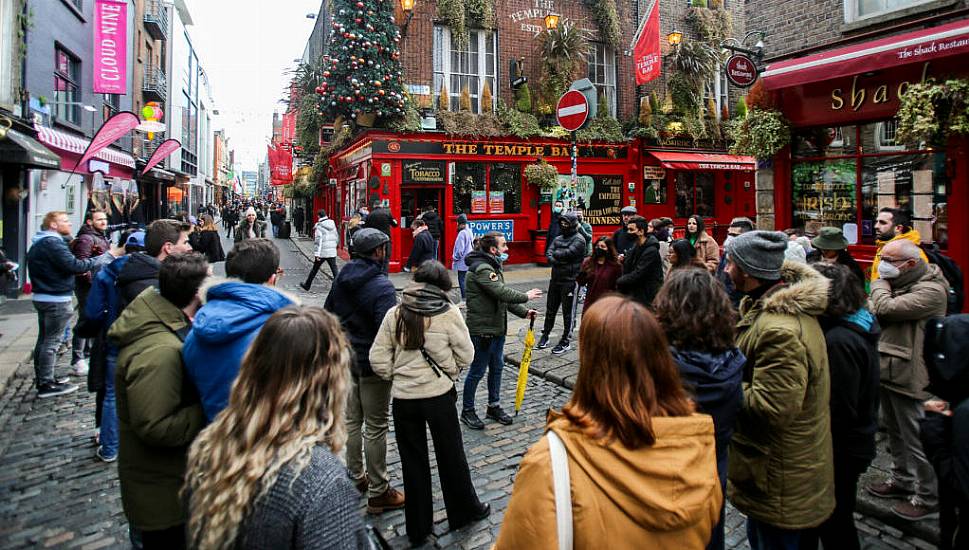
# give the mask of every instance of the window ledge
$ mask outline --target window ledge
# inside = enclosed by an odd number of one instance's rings
[[[60,0],[82,23],[86,23],[86,19],[81,11],[69,0]]]
[[[961,3],[962,0],[938,0],[893,11],[872,17],[862,19],[844,23],[838,30],[842,33],[849,33],[870,27],[879,25],[916,15],[949,7]]]

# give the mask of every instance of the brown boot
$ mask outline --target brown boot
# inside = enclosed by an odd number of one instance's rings
[[[369,487],[369,479],[366,473],[363,477],[357,480],[352,480],[356,488],[361,494],[365,494]]]
[[[371,514],[380,514],[386,511],[403,508],[405,504],[405,497],[403,493],[393,488],[388,488],[384,493],[376,497],[368,499],[367,511]]]

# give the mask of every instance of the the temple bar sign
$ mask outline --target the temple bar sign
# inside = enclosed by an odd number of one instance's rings
[[[534,159],[538,157],[553,158],[569,158],[569,144],[494,143],[490,142],[427,142],[405,141],[374,141],[373,146],[373,153],[382,153],[497,157],[524,157]],[[579,145],[579,158],[625,159],[628,154],[627,147],[620,145],[600,145]]]

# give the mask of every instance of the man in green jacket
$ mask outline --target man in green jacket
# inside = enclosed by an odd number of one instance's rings
[[[488,371],[488,405],[485,416],[505,425],[510,425],[513,419],[500,408],[500,385],[504,361],[503,350],[507,326],[507,311],[511,312],[520,317],[534,319],[538,312],[521,305],[542,296],[542,291],[536,288],[523,293],[505,285],[501,265],[508,257],[506,239],[502,233],[492,232],[480,237],[477,249],[465,257],[469,270],[466,281],[467,322],[475,352],[474,358],[465,379],[461,421],[471,429],[480,430],[484,428],[484,424],[475,412],[475,391],[486,370]]]
[[[123,508],[130,525],[141,531],[144,548],[184,548],[186,512],[179,494],[184,478],[188,448],[206,422],[197,393],[186,375],[181,355],[182,343],[191,326],[191,320],[200,305],[198,289],[210,272],[205,256],[195,253],[170,255],[161,264],[158,289],[149,287],[136,297],[113,324],[107,336],[119,347],[115,379],[120,438],[118,469]]]
[[[828,280],[807,265],[784,260],[788,237],[782,232],[752,231],[731,239],[726,251],[728,257],[725,271],[743,297],[741,302],[737,345],[747,358],[743,384],[743,399],[729,451],[728,494],[732,503],[748,517],[747,532],[751,548],[797,548],[804,531],[818,526],[830,516],[835,506],[829,401],[830,387],[826,342],[816,317],[825,311],[828,299]]]

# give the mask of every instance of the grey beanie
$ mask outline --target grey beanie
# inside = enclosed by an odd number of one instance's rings
[[[785,259],[785,254],[788,248],[789,237],[782,232],[757,230],[748,232],[731,239],[725,251],[729,256],[746,274],[759,279],[768,280],[780,280],[780,269]]]
[[[367,254],[386,243],[390,240],[388,236],[379,230],[371,228],[363,228],[356,232],[353,237],[352,242],[355,252]]]

